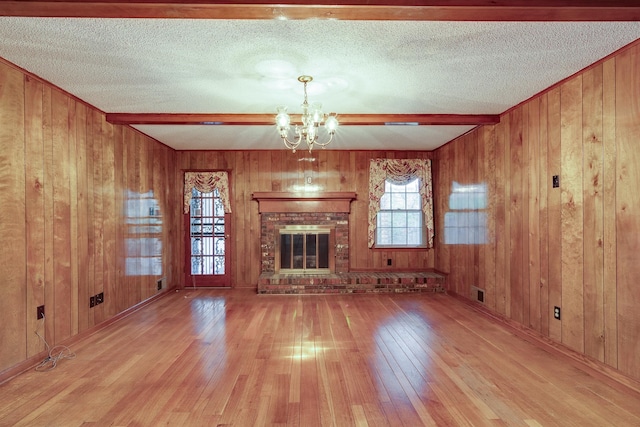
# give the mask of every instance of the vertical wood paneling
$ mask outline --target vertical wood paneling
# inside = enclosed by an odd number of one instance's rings
[[[368,251],[363,248],[368,246],[357,245],[355,238],[367,240],[368,230],[368,197],[358,197],[358,199],[351,204],[350,237],[350,268],[358,268],[365,269],[370,268],[372,263],[369,260]],[[355,156],[355,165],[354,169],[356,188],[365,190],[368,186],[369,156],[363,152],[357,152]],[[357,194],[366,194],[362,190]]]
[[[154,147],[155,145],[152,140],[144,137],[146,149],[146,167],[147,173],[146,186],[145,190],[147,194],[151,196],[151,206],[154,210],[160,206],[158,199],[160,192],[155,190],[155,175],[161,172],[156,169],[156,160]],[[151,267],[148,267],[143,288],[143,299],[147,299],[156,293],[157,285],[157,281],[162,275],[155,276],[151,274]],[[149,237],[145,245],[145,254],[150,257],[154,252],[154,244],[152,238],[158,237],[153,230],[154,228],[154,220],[150,215],[147,221],[148,226],[146,231],[145,237]],[[150,209],[147,204],[146,210],[146,214],[149,215]],[[158,188],[163,188],[162,185]]]
[[[131,249],[128,261],[132,266],[128,274],[130,277],[130,285],[133,291],[129,297],[130,302],[143,299],[143,287],[144,289],[143,277],[138,273],[142,267],[140,258],[136,255],[140,252],[136,245],[138,237],[138,234],[136,225],[143,210],[141,196],[143,192],[143,185],[142,178],[144,174],[144,158],[143,141],[144,137],[140,134],[136,133],[131,144],[132,150],[133,167],[130,184],[130,188],[131,192],[129,197],[131,206],[128,212],[132,226],[129,227],[129,237],[133,244],[134,249]]]
[[[95,280],[96,245],[95,200],[94,158],[93,151],[95,145],[99,143],[96,139],[93,121],[94,111],[88,111],[86,128],[87,136],[86,159],[87,210],[87,223],[89,228],[85,231],[87,236],[87,247],[88,251],[87,258],[87,272],[89,279],[81,295],[85,300],[79,299],[79,304],[86,307],[87,323],[89,327],[93,326],[95,323],[93,312],[88,305],[90,296],[95,295]]]
[[[510,317],[520,323],[524,323],[524,304],[525,294],[524,287],[526,266],[522,264],[525,258],[524,249],[526,242],[525,236],[524,197],[524,160],[523,137],[524,118],[523,106],[510,112],[510,131],[509,135],[510,153],[510,172],[509,176],[510,190],[510,207],[509,211],[510,221],[510,250],[509,254],[510,270],[509,280],[510,292]]]
[[[640,251],[640,196],[638,190],[640,179],[640,151],[638,147],[640,132],[640,48],[637,46],[620,54],[616,59],[616,130],[617,156],[616,212],[617,275],[618,341],[618,366],[621,371],[635,378],[640,378],[640,294],[638,290],[638,279],[640,275],[640,263],[637,258]]]
[[[434,197],[434,210],[440,214],[434,214],[435,238],[435,244],[438,248],[436,259],[436,265],[443,271],[451,271],[450,266],[450,255],[449,246],[445,245],[444,234],[445,220],[448,210],[448,201],[450,192],[451,184],[449,173],[450,168],[452,168],[451,159],[451,154],[452,143],[444,146],[438,151],[432,172],[434,176],[434,192],[440,190],[440,197]],[[447,283],[448,288],[451,283]]]
[[[548,221],[548,234],[549,250],[548,254],[549,264],[549,309],[548,313],[549,321],[549,337],[559,342],[562,342],[562,322],[553,317],[553,308],[562,306],[562,229],[561,216],[562,196],[560,187],[554,189],[551,177],[547,181]],[[563,177],[561,167],[561,157],[560,88],[555,88],[548,92],[548,157],[548,174],[552,176],[558,176],[562,185]]]
[[[391,260],[393,268],[403,268],[407,265],[408,261],[407,257],[400,253],[394,253],[393,251],[385,250],[376,250],[371,255],[373,256],[366,260],[366,265],[370,266],[373,265],[388,266],[388,260]],[[356,205],[358,214],[360,215],[360,221],[364,221],[365,215],[368,221],[368,196],[366,199],[366,208],[364,203]],[[367,162],[367,170],[369,169],[371,158],[380,158],[384,157],[381,152],[377,151],[370,153],[370,157]],[[352,268],[362,264],[362,259],[359,261],[349,260]],[[359,234],[368,233],[368,224],[367,227],[366,233],[362,228],[358,232]],[[364,185],[361,180],[358,185],[359,186]],[[368,179],[368,173],[367,175],[367,181]]]
[[[338,151],[327,151],[326,160],[325,172],[326,178],[323,189],[325,192],[328,189],[337,189],[334,191],[341,191],[340,168],[340,159],[341,157]]]
[[[92,220],[94,239],[93,281],[94,285],[91,295],[95,295],[104,291],[104,221],[103,204],[104,186],[102,170],[104,165],[103,158],[103,144],[101,120],[100,114],[95,110],[91,116],[93,139],[92,161],[93,167],[93,216]],[[98,324],[104,319],[103,312],[103,307],[97,306],[92,309],[93,320],[92,324]]]
[[[116,245],[116,230],[117,214],[115,210],[115,200],[116,196],[115,179],[115,142],[113,125],[108,124],[101,116],[102,142],[102,157],[103,165],[102,170],[103,202],[102,206],[103,210],[103,235],[109,237],[104,239],[103,250],[103,283],[104,303],[98,306],[97,309],[102,311],[102,317],[109,318],[118,313],[116,309],[118,293],[116,293],[116,257],[118,253]]]
[[[321,150],[314,154],[316,160],[312,162],[306,162],[305,175],[305,191],[317,191],[324,186],[326,179],[325,175],[320,176],[321,164],[322,163],[327,161],[322,159],[326,159],[326,150]],[[308,182],[307,177],[311,177],[311,182]],[[326,168],[326,164],[322,167]]]
[[[530,311],[531,307],[530,300],[530,276],[528,273],[531,265],[529,255],[529,241],[530,237],[528,232],[529,216],[530,188],[528,184],[528,179],[530,160],[528,157],[529,153],[529,126],[528,124],[530,115],[531,103],[527,103],[523,108],[522,122],[521,126],[522,132],[522,169],[520,173],[522,177],[521,187],[522,209],[521,235],[522,247],[522,259],[521,264],[524,269],[522,272],[522,310],[523,316],[522,321],[524,325],[530,325]]]
[[[486,139],[487,128],[482,128],[477,132],[476,149],[476,157],[475,172],[476,170],[475,182],[479,184],[487,184],[489,179],[487,175],[488,161],[486,156],[489,145]],[[478,287],[486,291],[488,275],[486,271],[488,253],[491,252],[492,245],[488,243],[484,245],[475,245],[474,248],[476,252],[476,266],[474,275],[474,279]],[[487,199],[487,208],[484,210],[488,217],[490,213],[489,203]],[[485,232],[488,236],[488,232],[485,228]],[[489,188],[487,191],[490,192]]]
[[[259,235],[261,230],[259,213],[257,203],[249,203],[248,217],[249,221],[248,233],[251,237],[248,254],[250,255],[250,260],[257,260],[261,259],[261,253],[260,238],[256,239],[255,236]],[[249,187],[250,190],[249,195],[250,198],[254,190],[258,192],[260,188],[264,188],[265,184],[260,175],[260,159],[263,153],[251,152],[249,156],[249,168],[250,172]],[[247,264],[245,262],[245,266],[250,272],[251,281],[247,284],[253,285],[257,285],[257,280],[253,279],[259,276],[261,268],[261,263],[253,261]]]
[[[498,206],[497,190],[498,190],[496,156],[497,158],[496,145],[497,147],[496,134],[496,126],[482,127],[483,137],[480,143],[485,153],[485,182],[488,188],[487,205],[487,237],[488,241],[485,247],[485,266],[483,275],[485,276],[483,288],[485,291],[485,303],[491,310],[496,310],[496,264],[497,246],[496,223],[496,213]]]
[[[139,283],[146,286],[145,297],[155,291],[155,278],[128,282],[126,287],[119,286],[126,278],[124,268],[126,253],[116,246],[129,225],[123,204],[116,205],[116,195],[128,192],[124,180],[115,178],[120,164],[129,166],[136,174],[143,168],[148,177],[146,186],[161,185],[153,192],[160,195],[163,206],[176,206],[177,191],[166,192],[171,179],[158,183],[151,180],[156,153],[151,147],[160,147],[167,177],[175,176],[175,152],[129,128],[126,142],[134,146],[138,138],[148,146],[143,159],[134,155],[130,159],[122,149],[123,127],[107,124],[103,113],[91,108],[57,89],[0,61],[0,206],[0,237],[11,244],[0,248],[0,275],[4,278],[0,303],[0,372],[40,353],[45,346],[34,333],[37,328],[51,347],[140,302],[142,293],[134,287]],[[105,303],[89,309],[89,297],[105,290]],[[167,210],[166,227],[173,230],[177,227],[178,214]],[[162,268],[173,275],[177,268],[173,258],[165,260]],[[36,319],[36,307],[45,304],[45,325]],[[173,245],[172,234],[163,236],[163,246],[170,254]],[[114,301],[127,301],[126,305],[113,306]]]
[[[271,158],[272,165],[271,178],[271,186],[270,191],[282,191],[283,176],[283,156],[285,153],[285,151],[278,152],[273,152]]]
[[[453,182],[460,179],[456,172],[463,169],[459,163],[461,160],[461,156],[460,152],[464,150],[464,138],[462,138],[459,145],[451,145],[448,158],[451,163],[448,165],[449,181],[449,185],[446,190],[447,197],[446,198],[449,203],[449,196],[453,190]],[[458,293],[459,281],[458,277],[461,270],[453,267],[459,263],[459,259],[461,255],[460,251],[456,250],[449,250],[449,269],[447,270],[449,274],[447,282],[450,290]],[[448,202],[447,207],[447,211],[451,210],[452,207]],[[452,245],[445,245],[453,248]]]
[[[4,243],[0,246],[0,260],[2,260],[2,298],[0,298],[0,315],[2,319],[0,330],[0,369],[10,366],[24,359],[26,355],[26,330],[25,315],[26,282],[25,207],[25,158],[24,83],[22,74],[6,67],[0,67],[0,237]],[[32,264],[31,271],[35,268]]]
[[[340,178],[339,176],[340,186],[340,191],[348,191],[349,188],[352,188],[349,179],[354,170],[353,167],[355,167],[352,163],[355,154],[351,153],[347,156],[340,156],[339,164],[340,164],[339,168]]]
[[[465,268],[461,271],[465,272],[463,279],[463,290],[466,295],[470,295],[471,285],[478,286],[478,245],[465,245],[464,252],[464,262]],[[469,155],[462,157],[466,163],[465,168],[467,171],[467,175],[464,181],[465,184],[472,184],[474,185],[478,183],[478,158],[477,154],[478,150],[478,139],[477,132],[467,134],[466,150]]]
[[[493,142],[495,155],[486,157],[468,150],[469,135],[462,136],[437,150],[436,218],[445,216],[447,209],[444,199],[450,194],[450,182],[470,177],[471,156],[484,163],[476,168],[490,175],[489,233],[495,240],[495,258],[492,273],[488,267],[487,247],[478,248],[479,262],[484,258],[485,267],[466,263],[466,249],[438,241],[435,267],[450,273],[454,290],[458,290],[458,279],[479,273],[479,283],[495,282],[494,288],[486,287],[485,306],[597,361],[601,361],[636,379],[640,379],[640,293],[636,292],[640,269],[637,256],[640,251],[640,199],[637,188],[640,181],[640,153],[638,146],[640,123],[640,44],[636,43],[603,62],[592,67],[503,115],[499,124],[474,130],[485,152],[491,152]],[[553,306],[562,308],[562,320],[553,318]],[[552,188],[552,175],[559,175],[561,188]],[[441,234],[443,225],[440,219],[436,232]]]
[[[167,175],[163,172],[166,170],[164,165],[166,160],[164,155],[165,151],[161,145],[150,143],[149,157],[150,165],[152,172],[149,184],[149,189],[153,192],[154,202],[157,203],[160,213],[160,219],[162,222],[161,228],[158,233],[152,231],[156,225],[150,222],[150,230],[149,235],[154,238],[159,238],[162,242],[166,241],[166,231],[165,219],[169,209],[174,209],[174,207],[169,208],[164,202],[164,194],[169,184],[166,179]],[[158,277],[150,277],[149,290],[149,295],[153,295],[156,291],[157,287],[157,280],[166,277],[167,273],[163,268]],[[161,253],[157,253],[155,246],[149,248],[149,253],[162,257],[162,267],[166,266],[167,256],[163,246]],[[114,148],[116,159],[119,148],[118,138],[115,138],[116,143]],[[119,201],[116,194],[115,204],[116,212]],[[115,179],[117,189],[118,174],[116,173]]]
[[[125,256],[125,261],[123,277],[123,283],[128,292],[120,297],[119,303],[127,306],[140,297],[141,293],[139,290],[140,286],[137,276],[131,272],[137,268],[134,256],[132,241],[133,235],[135,228],[135,219],[137,206],[135,198],[138,190],[136,175],[137,164],[140,160],[136,154],[139,143],[139,135],[132,129],[127,128],[123,130],[123,156],[127,167],[123,171],[123,179],[124,185],[123,192],[124,214],[126,225],[123,231],[123,248]]]
[[[584,317],[585,339],[585,354],[604,362],[604,321],[603,242],[604,238],[603,233],[603,149],[602,118],[603,110],[602,97],[603,83],[602,64],[587,71],[583,75],[583,106],[582,110],[583,136],[583,147],[584,157],[583,161],[584,221],[584,271],[583,275],[584,297],[584,312],[590,314]]]
[[[604,268],[603,273],[604,293],[603,297],[604,311],[605,353],[605,364],[618,368],[617,306],[617,293],[616,214],[616,114],[616,77],[615,57],[603,64],[603,187],[603,262]]]
[[[69,212],[70,216],[69,229],[70,255],[70,279],[69,284],[70,302],[70,335],[76,335],[78,332],[78,295],[78,277],[79,273],[78,266],[78,212],[77,208],[78,192],[78,185],[77,150],[77,102],[74,100],[69,100],[68,105],[68,118],[67,123],[68,129],[69,169]]]
[[[502,268],[497,268],[495,273],[496,281],[496,308],[497,312],[504,315],[508,315],[510,304],[509,295],[509,244],[509,199],[508,195],[509,187],[508,175],[507,174],[510,155],[507,134],[509,116],[501,117],[501,125],[496,127],[496,180],[495,197],[496,209],[494,217],[495,221],[496,251],[496,266],[502,266]]]
[[[29,249],[27,254],[26,289],[26,320],[27,330],[32,331],[38,330],[42,335],[45,329],[40,326],[44,323],[33,315],[36,311],[37,307],[44,304],[44,285],[45,249],[42,241],[45,234],[44,207],[44,152],[43,129],[43,84],[32,78],[25,77],[25,111],[24,115],[25,125],[25,158],[30,160],[25,163],[25,183],[26,245]],[[35,355],[44,349],[44,344],[36,334],[27,334],[27,357]]]
[[[126,186],[125,173],[128,165],[124,147],[125,129],[121,127],[115,127],[114,132],[114,159],[120,159],[120,161],[114,161],[113,170],[114,168],[114,213],[117,218],[123,218],[126,207]],[[109,305],[109,308],[117,313],[121,312],[127,308],[127,301],[121,297],[127,292],[125,282],[122,278],[126,270],[126,256],[118,256],[115,261],[116,263],[114,267],[117,280],[111,285],[112,291],[116,294],[104,302]],[[115,232],[115,251],[120,254],[126,254],[125,239],[125,227],[117,226]],[[163,218],[163,224],[166,217],[166,206],[161,206],[160,212]],[[160,194],[164,193],[163,187],[154,185],[154,189],[157,189]],[[169,236],[163,235],[162,241],[164,246]],[[163,270],[167,264],[167,260],[163,257]],[[161,170],[169,170],[165,168]],[[163,225],[163,229],[167,227]]]
[[[540,97],[539,114],[539,162],[538,191],[539,213],[539,247],[540,253],[539,257],[540,263],[540,307],[538,311],[540,316],[540,332],[547,337],[549,333],[550,310],[549,305],[549,227],[548,190],[552,179],[548,163],[549,136],[548,131],[548,95],[545,94]]]
[[[43,132],[44,154],[45,180],[44,184],[45,208],[43,215],[45,224],[45,233],[43,237],[43,243],[45,250],[45,312],[47,313],[45,319],[45,337],[48,342],[55,342],[54,329],[55,313],[54,254],[54,166],[55,156],[53,146],[53,133],[52,90],[51,86],[45,85],[43,88]]]
[[[247,201],[251,198],[250,190],[246,190],[247,176],[246,165],[245,159],[248,159],[248,153],[244,152],[236,152],[233,177],[233,191],[234,205],[232,209],[234,213],[233,220],[237,236],[232,236],[236,244],[236,254],[246,254],[251,243],[251,238],[250,233],[247,233],[248,227],[248,221],[250,213],[250,208]],[[235,265],[235,281],[232,277],[232,282],[239,286],[251,285],[251,280],[247,272],[246,261],[240,262],[243,257],[239,256]]]
[[[69,124],[68,119],[70,98],[58,90],[54,90],[51,97],[52,113],[52,141],[55,160],[53,164],[54,204],[53,243],[54,271],[54,308],[55,312],[54,335],[57,341],[70,337],[72,332],[71,295],[71,241],[70,182]]]
[[[582,352],[584,348],[583,275],[584,267],[583,206],[583,167],[582,128],[582,80],[581,76],[564,83],[561,87],[561,127],[562,207],[561,211],[562,231],[562,342],[574,350]]]
[[[76,302],[77,306],[77,325],[78,331],[86,330],[89,325],[89,308],[87,303],[90,297],[89,290],[87,285],[93,277],[89,275],[89,232],[88,198],[87,148],[88,144],[87,121],[90,113],[85,105],[78,103],[76,113],[76,133],[77,137],[76,154],[77,198],[76,204],[77,218],[77,257],[75,261],[77,265],[78,278]]]
[[[540,207],[539,203],[540,197],[539,186],[540,164],[540,139],[539,135],[540,125],[540,100],[536,99],[528,104],[527,143],[528,172],[525,177],[526,187],[528,194],[528,220],[526,237],[528,241],[528,268],[529,272],[528,283],[528,299],[524,300],[525,311],[528,315],[528,326],[537,331],[541,331],[541,314],[540,294],[541,290],[540,247],[541,234],[540,227]]]

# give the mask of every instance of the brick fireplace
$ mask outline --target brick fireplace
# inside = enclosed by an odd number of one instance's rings
[[[329,273],[340,273],[349,271],[349,218],[350,202],[356,198],[355,193],[349,192],[305,193],[266,192],[253,194],[253,198],[259,202],[259,210],[261,217],[261,273],[279,273],[278,269],[281,263],[277,261],[280,254],[278,250],[281,230],[293,226],[312,229],[316,227],[331,230],[332,242],[333,246],[330,251],[331,267]]]
[[[445,275],[430,271],[401,272],[383,271],[367,271],[351,272],[349,265],[349,215],[351,201],[356,200],[356,193],[350,192],[303,193],[274,192],[255,192],[252,198],[258,201],[261,220],[261,273],[256,287],[259,294],[316,294],[339,293],[422,292],[444,292],[446,281]],[[331,230],[333,251],[329,256],[333,258],[329,271],[313,272],[312,270],[291,272],[279,270],[279,240],[283,230],[291,227],[306,230],[320,229]]]

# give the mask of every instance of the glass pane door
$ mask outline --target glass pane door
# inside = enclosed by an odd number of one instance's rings
[[[217,189],[209,193],[204,193],[193,188],[189,217],[189,234],[188,257],[189,261],[188,268],[188,281],[187,286],[229,286],[229,281],[227,272],[228,266],[226,254],[227,250],[227,223],[222,202]]]

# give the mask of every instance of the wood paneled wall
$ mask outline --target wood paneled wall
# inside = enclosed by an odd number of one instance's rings
[[[166,276],[168,286],[184,286],[184,223],[181,216],[182,170],[229,170],[233,199],[231,258],[233,287],[255,287],[260,271],[260,227],[258,205],[250,196],[257,191],[354,191],[358,195],[350,214],[350,270],[438,269],[449,273],[449,289],[469,297],[472,284],[485,290],[485,306],[640,381],[640,292],[636,291],[640,275],[640,192],[640,47],[636,44],[507,113],[497,125],[479,128],[434,152],[339,151],[316,150],[314,162],[300,161],[308,154],[283,151],[174,151],[128,128],[106,123],[104,114],[7,64],[0,62],[0,241],[0,293],[0,372],[42,352],[44,346],[33,332],[40,327],[50,344],[58,343],[120,313],[155,294],[157,279]],[[367,249],[368,160],[375,158],[434,158],[436,249],[426,251]],[[450,245],[443,242],[444,219],[453,182],[488,184],[488,245]],[[143,268],[135,258],[159,250],[142,237],[160,237],[162,274],[131,275],[129,271]],[[88,297],[104,291],[105,303],[89,309]],[[157,203],[159,214],[145,215],[150,197]],[[36,307],[45,304],[45,323],[36,321]],[[160,218],[159,232],[135,232],[151,225]],[[553,306],[562,307],[562,320],[553,319]],[[561,187],[552,188],[552,175],[559,175]]]
[[[437,231],[441,231],[453,182],[489,184],[487,229],[490,243],[483,245],[444,245],[443,233],[437,233],[436,268],[450,273],[448,286],[460,295],[470,298],[472,284],[484,289],[486,307],[581,353],[605,363],[636,379],[640,379],[640,261],[640,148],[640,43],[628,48],[503,115],[499,125],[481,127],[437,150],[435,195]],[[561,307],[561,320],[553,319],[554,306]],[[552,188],[552,175],[559,175],[560,188]]]
[[[358,198],[351,203],[350,225],[350,270],[379,270],[426,269],[434,267],[435,255],[433,250],[370,250],[367,245],[368,174],[370,158],[431,158],[431,152],[337,151],[315,149],[312,156],[303,150],[294,154],[284,149],[271,151],[200,151],[178,152],[179,181],[184,170],[229,170],[232,195],[232,210],[233,234],[231,251],[232,257],[232,285],[239,287],[256,287],[261,265],[260,246],[260,219],[257,201],[252,199],[253,192],[276,191],[345,191],[356,192]],[[313,162],[302,160],[310,157],[316,158]],[[387,266],[387,259],[392,259],[392,266]]]
[[[37,330],[53,345],[108,319],[155,294],[157,280],[166,276],[168,286],[172,286],[179,266],[175,265],[173,243],[176,239],[178,215],[175,208],[180,202],[179,196],[171,191],[176,159],[174,151],[128,128],[107,124],[104,114],[4,62],[0,62],[0,243],[0,325],[0,372],[22,362],[44,350],[44,345],[33,331]],[[135,275],[145,270],[138,259],[158,251],[162,260],[161,275]],[[104,303],[89,309],[89,297],[104,292]],[[45,304],[45,323],[36,319],[36,307]],[[160,209],[150,217],[148,207],[151,202]],[[159,237],[162,247],[149,241],[145,237]],[[148,227],[159,220],[161,224],[155,230]]]

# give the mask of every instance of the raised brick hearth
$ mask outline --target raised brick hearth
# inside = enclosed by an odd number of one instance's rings
[[[407,272],[389,273],[363,272],[349,272],[325,275],[299,274],[284,274],[264,273],[260,275],[258,282],[258,294],[308,294],[331,293],[376,293],[399,292],[445,292],[446,276],[432,272],[419,272],[411,273]]]

